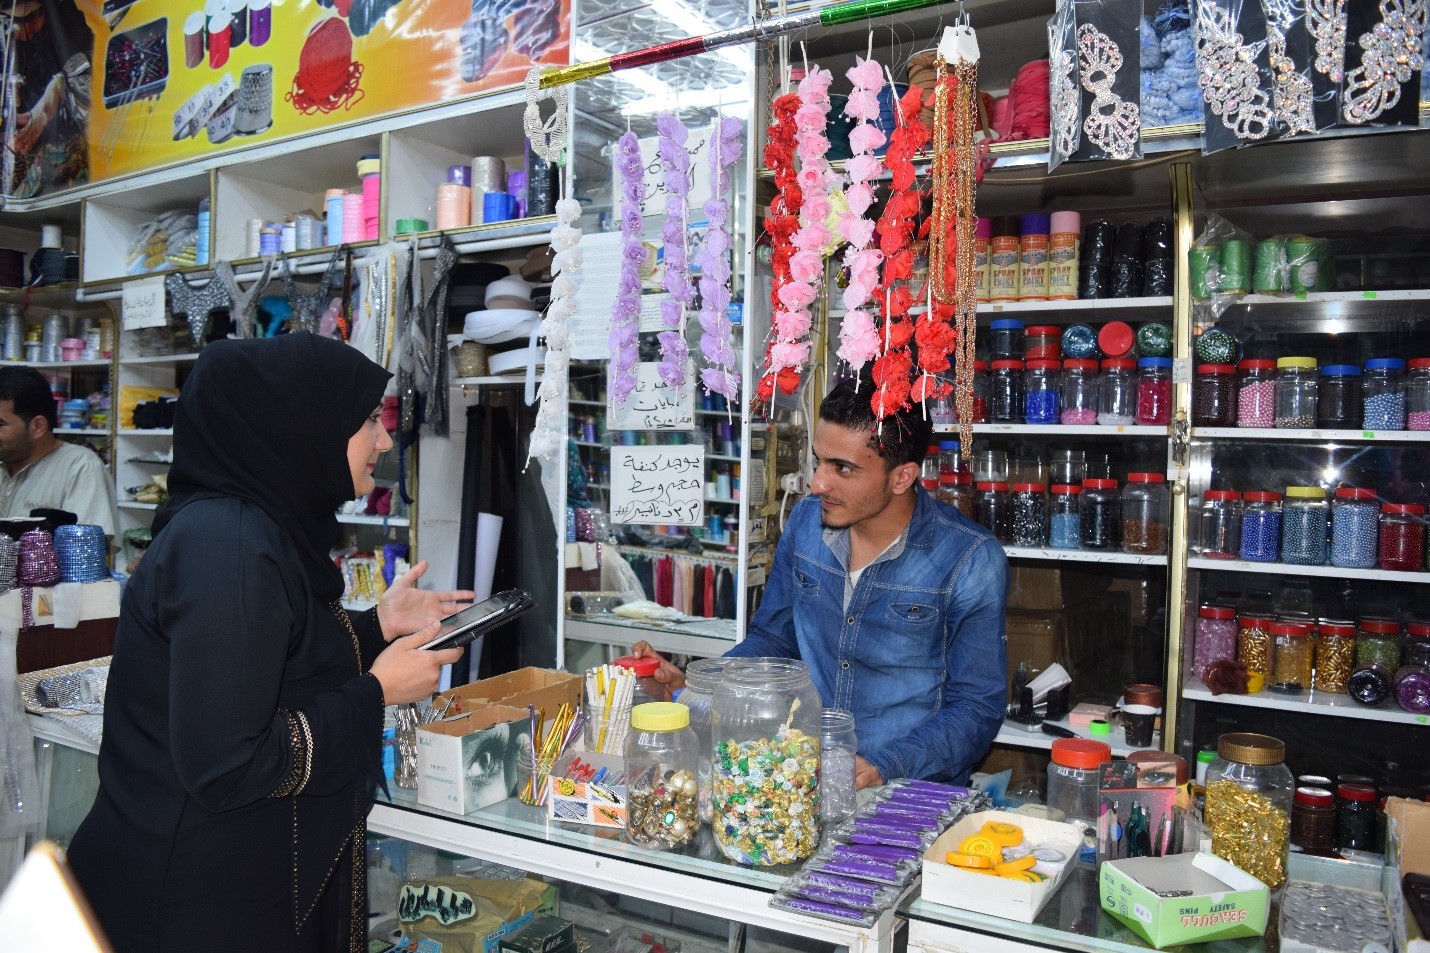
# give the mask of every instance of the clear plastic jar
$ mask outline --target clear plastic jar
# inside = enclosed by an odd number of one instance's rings
[[[1083,450],[1057,449],[1052,451],[1050,463],[1050,482],[1056,484],[1075,484],[1079,486],[1086,477],[1086,458]]]
[[[1402,664],[1411,664],[1430,667],[1430,623],[1418,622],[1407,623],[1405,636],[1402,645]]]
[[[1167,552],[1170,497],[1164,474],[1152,472],[1134,472],[1128,474],[1128,481],[1122,493],[1121,507],[1122,511],[1121,545],[1124,552],[1136,555],[1159,555]]]
[[[1401,628],[1398,622],[1382,619],[1365,618],[1359,621],[1356,644],[1356,665],[1376,663],[1390,672],[1394,672],[1402,663]]]
[[[1170,423],[1173,390],[1171,376],[1172,358],[1147,357],[1139,359],[1135,420],[1138,425],[1166,425]]]
[[[1049,511],[1049,533],[1048,544],[1050,548],[1063,549],[1078,549],[1080,545],[1080,520],[1079,505],[1082,486],[1075,484],[1053,484]]]
[[[973,519],[973,505],[975,493],[972,474],[962,473],[956,477],[956,482],[946,501],[956,507],[963,516],[969,519]]]
[[[1274,424],[1277,429],[1310,429],[1316,427],[1317,381],[1317,363],[1313,357],[1283,357],[1278,360],[1274,391],[1275,397]]]
[[[821,820],[826,825],[837,825],[852,816],[856,808],[855,759],[857,755],[857,739],[852,712],[834,709],[827,709],[822,712],[820,741],[821,765],[820,791],[821,797]]]
[[[1109,426],[1124,426],[1134,423],[1137,398],[1137,379],[1134,371],[1136,362],[1129,358],[1109,358],[1101,361],[1102,375],[1099,383],[1098,424]]]
[[[1239,553],[1242,560],[1258,562],[1276,562],[1279,556],[1282,518],[1282,493],[1271,491],[1248,491],[1243,496],[1244,506],[1240,536]]]
[[[1272,428],[1275,423],[1275,361],[1260,359],[1245,359],[1238,364],[1240,374],[1237,386],[1237,426],[1245,428]]]
[[[664,702],[669,700],[666,687],[654,677],[660,666],[660,658],[624,656],[616,659],[613,664],[631,671],[636,677],[632,705],[639,705],[651,702]]]
[[[1412,358],[1409,362],[1409,374],[1406,387],[1407,429],[1413,431],[1430,431],[1430,358]]]
[[[1018,483],[1012,485],[1011,514],[1011,541],[1014,546],[1031,547],[1045,547],[1048,543],[1048,503],[1045,485],[1040,483]]]
[[[1373,851],[1377,848],[1375,834],[1377,823],[1377,794],[1373,787],[1355,784],[1339,784],[1337,790],[1337,848],[1344,850]]]
[[[975,482],[1008,482],[1009,476],[1008,457],[1006,451],[989,449],[975,451],[973,457],[973,466],[972,475]]]
[[[1420,665],[1407,664],[1401,666],[1395,673],[1393,677],[1394,692],[1397,702],[1404,711],[1421,715],[1430,714],[1430,669]]]
[[[700,828],[698,805],[698,742],[690,724],[690,709],[684,704],[658,702],[633,706],[631,713],[631,728],[625,743],[627,806],[626,834],[629,840],[643,846],[664,849],[676,848],[692,842]]]
[[[1355,665],[1356,639],[1356,627],[1347,621],[1323,620],[1318,624],[1315,651],[1315,668],[1313,686],[1316,691],[1337,694],[1345,693],[1349,676]]]
[[[1089,479],[1084,481],[1079,503],[1080,548],[1087,550],[1116,550],[1120,543],[1121,506],[1117,480],[1108,479]]]
[[[937,497],[940,501],[956,506],[958,474],[942,474],[939,479]]]
[[[989,407],[989,418],[991,423],[1018,424],[1023,422],[1023,388],[1024,362],[1020,360],[1000,359],[993,361]]]
[[[1417,504],[1382,504],[1378,534],[1378,556],[1380,569],[1415,572],[1424,568],[1426,544],[1425,521],[1425,507]]]
[[[991,393],[991,376],[987,361],[977,360],[974,365],[975,369],[973,377],[970,413],[971,418],[970,423],[984,423],[988,422],[989,405]]]
[[[956,475],[965,471],[966,465],[961,454],[961,442],[957,440],[941,440],[938,445],[938,463],[940,479],[945,475]]]
[[[1271,690],[1285,694],[1300,694],[1312,686],[1313,664],[1313,645],[1310,626],[1299,622],[1277,621],[1272,623],[1269,630],[1273,641],[1273,672],[1268,686]]]
[[[1390,697],[1394,689],[1392,671],[1376,663],[1356,665],[1347,682],[1347,693],[1355,702],[1372,707],[1380,705]]]
[[[1046,325],[1027,326],[1025,337],[1026,347],[1024,356],[1028,360],[1059,360],[1062,356],[1060,327]]]
[[[1047,425],[1060,423],[1060,390],[1061,384],[1058,360],[1028,360],[1023,378],[1024,402],[1024,422],[1030,425]]]
[[[1288,564],[1303,565],[1321,565],[1326,562],[1329,525],[1328,508],[1324,489],[1317,486],[1287,486],[1282,519],[1281,561]]]
[[[1235,367],[1231,364],[1202,364],[1197,369],[1193,386],[1192,421],[1195,426],[1214,427],[1232,427],[1236,425],[1236,406]]]
[[[1096,740],[1063,738],[1053,741],[1047,776],[1047,807],[1063,813],[1066,822],[1086,828],[1094,826],[1099,814],[1099,783],[1100,765],[1112,761],[1111,747]]]
[[[1330,561],[1333,566],[1344,568],[1373,568],[1377,560],[1379,508],[1374,490],[1354,487],[1341,487],[1336,490],[1335,499],[1331,506],[1331,544]]]
[[[1298,787],[1294,793],[1292,810],[1290,836],[1291,843],[1305,851],[1324,852],[1334,850],[1336,846],[1336,822],[1337,818],[1336,799],[1333,793],[1325,788],[1313,787]]]
[[[989,530],[1003,544],[1011,539],[1011,511],[1008,482],[977,482],[973,505],[973,517],[975,521]]]
[[[1238,646],[1238,628],[1235,609],[1220,606],[1202,605],[1199,610],[1194,633],[1193,658],[1193,672],[1196,678],[1204,679],[1208,669],[1216,662],[1236,659]]]
[[[989,337],[990,355],[995,361],[1008,359],[1021,360],[1025,358],[1025,323],[1018,319],[1004,318],[993,320],[990,324]]]
[[[1093,425],[1097,423],[1099,379],[1097,375],[1098,362],[1088,359],[1068,359],[1063,362],[1060,407],[1060,422],[1064,425]]]
[[[1354,364],[1325,365],[1320,370],[1319,390],[1316,415],[1318,428],[1360,430],[1362,413],[1361,368]]]
[[[699,815],[703,823],[709,823],[711,818],[711,767],[712,733],[711,715],[714,694],[719,685],[724,669],[731,660],[723,657],[693,660],[685,670],[686,683],[676,699],[690,710],[690,726],[697,739],[697,774]]]
[[[1375,431],[1389,431],[1404,430],[1406,426],[1406,362],[1398,358],[1379,358],[1365,361],[1362,386],[1363,394],[1363,429]]]
[[[1251,674],[1260,675],[1264,681],[1269,681],[1272,671],[1272,647],[1270,629],[1272,621],[1269,617],[1247,614],[1243,614],[1237,618],[1237,638],[1236,659]]]
[[[728,664],[712,703],[713,769],[713,834],[725,857],[744,864],[766,866],[790,863],[810,857],[820,841],[819,772],[822,704],[804,663],[793,660],[767,659],[738,659]],[[774,789],[764,783],[779,770],[785,781]]]
[[[1284,764],[1284,743],[1269,736],[1247,733],[1223,734],[1218,741],[1218,758],[1207,769],[1206,797],[1204,819],[1212,835],[1212,852],[1262,881],[1273,891],[1281,889],[1287,878],[1290,813],[1295,782],[1291,772]]]
[[[1240,527],[1242,516],[1241,493],[1230,490],[1206,490],[1203,495],[1198,522],[1198,537],[1197,553],[1205,558],[1234,560],[1240,556]]]

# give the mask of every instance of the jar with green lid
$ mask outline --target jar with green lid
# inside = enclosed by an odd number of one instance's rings
[[[709,823],[711,816],[711,755],[712,745],[711,722],[711,708],[715,691],[718,687],[725,668],[731,660],[723,657],[693,660],[685,670],[686,684],[675,700],[688,707],[690,714],[690,726],[697,739],[697,780],[699,792],[699,809],[702,822]]]
[[[1356,646],[1356,662],[1357,666],[1374,663],[1382,666],[1388,671],[1393,672],[1401,665],[1401,628],[1399,623],[1392,620],[1364,618],[1359,621]]]
[[[1281,536],[1281,561],[1288,564],[1303,565],[1321,565],[1326,563],[1329,522],[1329,510],[1325,490],[1318,486],[1288,486],[1286,490],[1282,515]]]
[[[697,765],[698,743],[690,725],[690,711],[686,705],[669,702],[654,702],[633,706],[630,718],[631,727],[625,743],[625,759],[627,798],[626,834],[629,840],[639,845],[661,849],[681,847],[691,842],[699,831]]]
[[[1295,356],[1278,358],[1275,386],[1275,399],[1274,422],[1276,428],[1289,429],[1310,429],[1316,427],[1317,381],[1317,361],[1313,358]]]
[[[1315,670],[1313,686],[1316,691],[1338,694],[1345,692],[1349,676],[1355,665],[1356,627],[1350,622],[1330,620],[1322,620],[1318,625],[1315,649]]]
[[[1273,891],[1279,891],[1287,879],[1290,816],[1295,779],[1284,763],[1284,743],[1270,736],[1248,733],[1222,734],[1217,745],[1218,757],[1207,769],[1204,820],[1211,833],[1212,852],[1262,881]]]

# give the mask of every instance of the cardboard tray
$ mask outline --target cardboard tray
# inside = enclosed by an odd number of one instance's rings
[[[922,898],[927,901],[1026,923],[1032,923],[1066,878],[1074,865],[1082,842],[1082,832],[1077,826],[1003,811],[984,811],[965,817],[941,835],[924,854]],[[1022,828],[1026,841],[1036,845],[1055,846],[1069,858],[1050,879],[1034,884],[969,872],[945,863],[945,857],[967,837],[978,832],[989,821],[1012,823]]]

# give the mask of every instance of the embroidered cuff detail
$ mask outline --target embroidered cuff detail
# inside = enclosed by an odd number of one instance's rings
[[[313,740],[310,726],[303,712],[280,710],[288,725],[288,740],[292,757],[290,769],[282,781],[269,797],[279,798],[297,795],[304,789],[309,780],[312,770]]]

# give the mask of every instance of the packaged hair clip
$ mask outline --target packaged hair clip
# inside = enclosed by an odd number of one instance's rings
[[[863,818],[893,825],[914,823],[931,827],[949,824],[959,813],[952,810],[897,802],[884,802],[873,807],[859,816]]]
[[[775,894],[769,901],[770,906],[818,918],[870,927],[877,921],[882,909],[856,906],[814,900],[801,897],[787,897]]]

